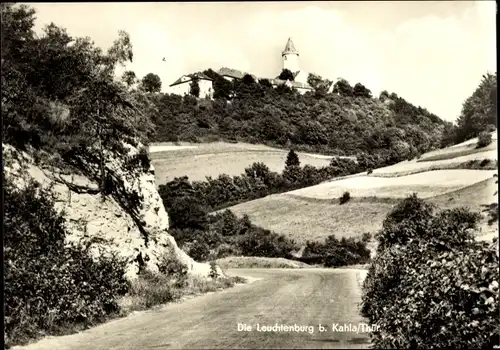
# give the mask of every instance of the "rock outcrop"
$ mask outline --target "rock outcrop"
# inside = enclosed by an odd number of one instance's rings
[[[126,165],[126,159],[113,158],[110,153],[105,164],[107,170],[119,184],[120,191],[106,196],[96,192],[98,188],[97,182],[84,175],[71,174],[62,175],[34,163],[33,158],[26,153],[4,144],[4,159],[9,158],[9,163],[5,168],[5,176],[12,176],[21,187],[29,177],[33,178],[44,186],[52,186],[57,199],[56,209],[63,211],[68,223],[67,243],[89,239],[101,239],[92,244],[95,256],[114,251],[128,261],[127,278],[131,280],[137,277],[140,264],[152,271],[158,271],[158,265],[162,257],[168,256],[177,260],[185,265],[191,274],[209,276],[210,265],[196,262],[178,247],[173,237],[168,234],[168,216],[155,185],[154,167],[149,163],[148,168],[137,171],[128,171]],[[139,153],[139,149],[130,145],[125,145],[129,150],[130,158]],[[123,197],[134,196],[136,203],[133,207],[127,204]],[[85,188],[90,189],[89,193],[79,193],[73,188]],[[89,170],[98,168],[93,164],[88,164]]]

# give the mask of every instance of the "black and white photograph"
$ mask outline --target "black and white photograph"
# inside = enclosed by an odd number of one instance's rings
[[[48,2],[0,3],[1,75],[4,350],[283,349],[500,349],[496,1],[476,1],[301,1],[163,2]]]

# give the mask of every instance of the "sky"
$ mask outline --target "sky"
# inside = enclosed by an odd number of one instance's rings
[[[395,93],[412,103],[426,108],[446,120],[453,121],[459,116],[463,101],[472,94],[486,72],[496,73],[496,1],[485,0],[481,1],[399,1],[263,2],[107,3],[30,3],[37,11],[35,28],[39,34],[43,27],[52,22],[65,29],[74,37],[88,36],[100,47],[107,49],[118,36],[118,30],[129,32],[133,46],[134,60],[122,69],[133,70],[140,79],[149,72],[159,75],[162,81],[162,91],[169,92],[169,85],[183,75],[211,68],[215,70],[225,67],[241,70],[263,77],[273,78],[280,74],[283,64],[281,53],[290,36],[298,52],[302,70],[333,80],[342,77],[353,85],[360,81],[377,96],[383,89]]]

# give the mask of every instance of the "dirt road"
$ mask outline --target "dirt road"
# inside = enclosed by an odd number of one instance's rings
[[[110,322],[77,334],[60,337],[47,338],[21,349],[147,349],[214,348],[365,348],[369,346],[369,339],[364,318],[359,315],[358,306],[360,299],[360,282],[365,271],[349,269],[232,269],[228,274],[259,278],[254,282],[211,294],[196,297],[182,302],[170,304],[160,309],[143,312]],[[300,331],[281,330],[264,332],[263,327],[287,325]],[[323,325],[327,331],[319,332],[319,324]]]

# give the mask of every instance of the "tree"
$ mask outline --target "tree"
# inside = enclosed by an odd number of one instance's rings
[[[268,80],[270,79],[259,79],[259,84],[263,87],[267,88],[271,88],[273,87],[270,81]]]
[[[160,92],[161,90],[162,83],[160,78],[157,74],[149,73],[145,76],[144,76],[141,82],[142,88],[147,92],[151,93],[156,92]]]
[[[199,82],[199,78],[197,76],[193,76],[191,81],[190,84],[190,95],[199,98],[200,92]]]
[[[287,157],[285,164],[286,164],[286,167],[300,166],[300,161],[298,156],[296,152],[292,149],[291,149],[288,154]]]
[[[285,80],[294,81],[294,75],[291,71],[287,69],[283,69],[279,76],[280,81],[281,80]]]
[[[239,99],[257,98],[263,96],[262,90],[260,85],[256,82],[254,77],[248,74],[245,74],[241,81],[234,81],[235,90],[236,96]]]
[[[247,85],[251,85],[256,83],[256,82],[253,76],[249,74],[245,74],[242,79],[242,83]]]
[[[317,92],[326,93],[328,90],[332,82],[328,79],[324,79],[319,75],[312,73],[311,72],[308,76],[307,83]]]
[[[127,86],[129,88],[133,85],[135,84],[137,78],[135,72],[131,71],[125,71],[123,75],[122,76],[122,80]]]
[[[482,77],[482,80],[472,95],[465,100],[461,114],[457,120],[457,131],[456,142],[458,143],[478,136],[483,131],[487,130],[490,125],[496,128],[497,124],[497,106],[496,102],[497,86],[497,72],[493,74],[488,73]]]
[[[211,69],[209,69],[202,72],[213,80],[213,91],[214,89],[213,98],[216,99],[221,99],[230,100],[233,94],[234,94],[234,90],[231,82],[227,80],[223,77]]]
[[[347,80],[340,78],[335,84],[333,90],[334,93],[337,93],[343,96],[349,97],[354,95],[354,93],[353,88],[352,88]]]
[[[354,96],[358,97],[371,98],[372,96],[371,91],[362,84],[361,83],[357,83],[354,87],[353,92]]]
[[[379,99],[382,103],[383,102],[388,99],[389,99],[389,92],[388,94],[387,90],[382,90],[384,91],[380,92],[379,97]]]
[[[173,200],[172,205],[168,211],[170,222],[170,229],[188,229],[206,231],[209,223],[208,212],[205,206],[201,204],[197,198],[192,196],[185,196],[181,197],[178,197]]]
[[[133,53],[129,35],[122,31],[106,53],[95,46],[89,38],[73,38],[63,29],[53,24],[46,26],[40,38],[30,37],[29,18],[34,13],[23,6],[10,6],[2,6],[2,18],[2,33],[12,33],[11,39],[21,46],[14,49],[7,43],[10,52],[2,53],[2,115],[4,123],[4,140],[21,148],[28,145],[51,154],[51,162],[64,162],[85,172],[99,183],[99,189],[83,188],[69,184],[77,191],[97,193],[106,193],[109,178],[104,167],[108,156],[121,156],[127,152],[122,145],[123,141],[136,145],[140,142],[147,142],[152,128],[150,120],[141,112],[135,99],[128,95],[121,85],[114,81],[115,67],[133,59]],[[88,164],[99,165],[95,172]],[[24,32],[18,35],[20,24]]]

